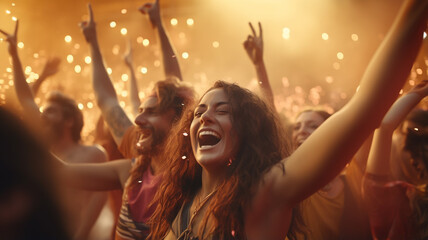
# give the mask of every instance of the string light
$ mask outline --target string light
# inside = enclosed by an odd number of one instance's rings
[[[178,20],[176,18],[172,18],[170,21],[170,22],[172,26],[176,26],[178,24]]]
[[[150,43],[149,39],[144,39],[142,42],[143,46],[147,47]]]
[[[72,37],[70,35],[66,35],[64,39],[66,41],[64,42],[70,43],[72,41]]]
[[[18,48],[22,48],[20,49],[24,48],[24,43],[22,42],[20,42],[17,44]]]
[[[220,44],[218,41],[214,41],[212,44],[212,45],[214,48],[218,48]]]
[[[74,70],[76,73],[80,73],[81,71],[81,66],[79,65],[75,65]]]
[[[188,18],[186,22],[188,26],[190,26],[194,25],[194,20],[192,18]]]
[[[126,28],[122,28],[120,31],[122,35],[126,35],[127,33],[127,29]]]
[[[290,37],[290,29],[288,28],[283,28],[282,37],[285,39],[289,39]]]
[[[122,74],[121,76],[121,80],[125,82],[128,81],[129,77],[127,74]]]
[[[328,40],[329,39],[329,35],[326,33],[322,33],[322,39],[324,40]]]
[[[74,57],[70,54],[68,55],[67,55],[66,59],[68,63],[72,63],[74,59]]]
[[[26,66],[24,72],[26,73],[24,74],[28,74],[27,75],[31,73],[32,69],[31,66]]]
[[[117,27],[116,26],[116,22],[115,21],[111,21],[110,23],[110,27],[113,28]]]
[[[184,59],[188,59],[189,55],[187,52],[183,52],[182,55],[183,60]]]

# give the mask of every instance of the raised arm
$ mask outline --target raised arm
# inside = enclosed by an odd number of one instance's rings
[[[247,40],[243,44],[246,51],[250,59],[254,65],[256,69],[259,84],[261,89],[264,96],[271,106],[274,106],[274,100],[272,88],[271,88],[263,58],[263,36],[262,29],[260,21],[258,24],[259,28],[259,35],[258,37],[254,28],[250,22],[249,25],[252,31],[252,35],[248,35]]]
[[[103,191],[119,189],[123,189],[129,176],[129,172],[131,168],[131,160],[129,159],[118,160],[106,162],[92,163],[68,163],[55,156],[53,156],[55,162],[63,178],[67,183],[69,185],[79,189],[91,191]]]
[[[159,0],[157,0],[153,3],[147,3],[143,5],[143,6],[139,8],[140,12],[144,14],[148,14],[151,22],[153,26],[157,29],[159,36],[162,52],[163,58],[164,70],[166,77],[176,77],[180,80],[183,80],[181,72],[178,61],[178,58],[171,44],[168,36],[166,32],[160,15],[160,11]]]
[[[428,80],[424,80],[413,88],[405,95],[399,98],[392,106],[382,121],[381,125],[375,132],[374,138],[370,152],[367,164],[366,172],[372,174],[384,176],[390,175],[390,165],[391,143],[394,130],[395,130],[411,111],[422,99],[428,95]]]
[[[359,91],[353,97],[348,104],[322,124],[288,159],[283,161],[285,168],[285,174],[279,171],[273,171],[266,177],[272,177],[274,184],[274,194],[288,204],[293,205],[310,195],[326,184],[338,174],[369,135],[373,131],[378,127],[384,115],[397,97],[402,86],[408,75],[422,42],[422,33],[426,27],[428,0],[406,0],[403,5],[387,36],[376,52],[369,64],[360,83]]]
[[[97,38],[95,22],[94,21],[92,9],[90,4],[88,4],[89,17],[89,21],[81,23],[81,28],[86,40],[89,44],[92,57],[93,75],[93,86],[98,106],[100,107],[103,116],[109,127],[118,146],[121,142],[126,129],[133,125],[131,121],[120,106],[115,90],[104,65]]]
[[[30,87],[26,81],[26,78],[24,74],[21,62],[18,55],[17,46],[17,35],[18,31],[19,21],[16,21],[15,29],[13,35],[1,30],[0,31],[5,36],[8,43],[8,51],[12,59],[13,70],[15,90],[20,103],[26,112],[31,118],[34,117],[33,119],[39,119],[40,113],[39,109],[35,101]]]
[[[45,64],[42,72],[39,76],[39,77],[34,83],[31,87],[34,96],[36,96],[39,90],[42,83],[49,77],[55,75],[58,71],[59,66],[61,61],[59,58],[55,57],[47,60]]]
[[[140,104],[141,104],[138,92],[138,88],[137,81],[135,74],[135,71],[133,65],[132,48],[130,40],[128,43],[128,49],[124,56],[124,60],[126,65],[128,66],[130,74],[130,80],[128,85],[128,89],[133,113],[136,116],[138,113]]]

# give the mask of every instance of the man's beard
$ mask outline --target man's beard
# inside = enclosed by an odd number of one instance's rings
[[[152,130],[152,132],[151,136],[148,136],[151,138],[151,142],[149,146],[143,147],[138,147],[136,148],[139,155],[149,156],[153,156],[159,154],[163,149],[164,143],[166,139],[166,133],[159,131]]]

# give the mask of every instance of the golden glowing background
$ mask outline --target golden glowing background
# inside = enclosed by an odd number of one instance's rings
[[[374,52],[379,45],[397,12],[402,0],[322,0],[161,0],[161,13],[164,23],[178,56],[185,82],[191,82],[201,94],[215,80],[221,79],[238,83],[258,92],[255,70],[244,49],[242,43],[250,32],[249,21],[256,25],[259,20],[263,27],[265,49],[264,57],[275,98],[277,109],[290,117],[304,105],[324,105],[333,110],[340,108],[354,93],[365,68]],[[43,0],[1,0],[0,5],[0,29],[12,32],[15,25],[14,18],[20,19],[18,39],[21,47],[19,53],[29,82],[35,81],[47,58],[55,56],[61,59],[60,72],[44,83],[36,99],[39,104],[43,105],[43,95],[50,90],[58,88],[74,98],[84,112],[86,122],[84,133],[87,140],[91,140],[91,133],[99,113],[95,105],[91,82],[91,69],[89,49],[77,24],[87,18],[87,1]],[[140,96],[144,98],[144,91],[157,80],[164,78],[162,67],[161,53],[156,34],[147,17],[136,10],[147,1],[121,0],[94,0],[92,4],[102,53],[120,99],[128,112],[126,81],[129,73],[122,59],[128,40],[132,42],[138,82],[141,91]],[[12,73],[6,44],[3,40],[0,44],[0,104],[15,104]],[[428,54],[426,45],[422,50],[408,81],[407,87],[427,76]]]

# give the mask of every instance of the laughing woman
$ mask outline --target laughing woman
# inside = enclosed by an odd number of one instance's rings
[[[406,0],[384,43],[380,46],[369,65],[361,81],[359,90],[345,107],[327,120],[291,155],[274,111],[254,94],[236,85],[223,82],[218,82],[204,94],[194,112],[183,118],[171,136],[166,151],[169,156],[165,162],[171,170],[164,175],[164,181],[157,196],[159,203],[151,221],[152,227],[151,239],[283,239],[286,235],[293,240],[296,228],[293,222],[293,209],[298,203],[324,186],[338,174],[368,136],[379,124],[383,116],[395,99],[407,76],[421,44],[428,14],[428,0]]]

